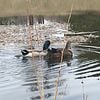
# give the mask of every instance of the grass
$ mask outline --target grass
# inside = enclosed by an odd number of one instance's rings
[[[71,5],[73,1],[73,0],[0,0],[0,16],[11,16],[26,15],[31,15],[29,14],[36,15],[62,15],[69,14]],[[74,8],[73,6],[74,12],[74,13],[78,11],[78,12],[83,11],[100,11],[100,0],[74,0]]]

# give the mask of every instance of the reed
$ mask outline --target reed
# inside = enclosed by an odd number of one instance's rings
[[[35,70],[37,81],[38,90],[40,95],[40,100],[44,100],[44,93],[45,95],[44,90],[44,82],[43,75],[43,71],[41,67],[41,64],[40,66],[35,64],[34,61],[34,55],[32,58],[32,62],[35,68]],[[42,59],[41,56],[40,59]],[[41,73],[41,74],[40,75],[40,73]]]
[[[84,81],[81,82],[82,86],[82,100],[88,100],[88,95],[86,95],[85,90],[85,88]]]
[[[56,90],[54,98],[54,100],[56,100],[58,92],[58,87],[60,75],[62,65],[61,67],[60,65],[58,76],[56,83]],[[71,3],[69,16],[67,22],[69,25],[71,17],[74,5],[74,0],[72,0],[72,3]],[[60,62],[62,63],[63,62],[64,50],[66,48],[63,48],[61,56],[61,58]],[[66,28],[69,30],[69,27]],[[65,42],[65,41],[64,40],[64,42]]]
[[[35,64],[34,61],[34,53],[33,53],[32,54],[32,62],[35,67],[36,76],[37,78],[38,90],[40,94],[40,100],[44,100],[44,84],[43,73],[42,68],[36,69],[39,67],[41,67],[41,64],[40,66]],[[29,41],[30,47],[32,51],[33,52],[32,46],[32,35],[33,25],[29,25]],[[35,31],[37,32],[36,25],[35,27]],[[42,60],[41,56],[40,55],[39,59]],[[41,72],[43,74],[38,73]],[[32,22],[32,24],[33,24],[33,23]],[[41,80],[43,81],[40,81]]]

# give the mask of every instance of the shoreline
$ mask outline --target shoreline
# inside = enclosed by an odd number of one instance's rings
[[[66,30],[67,24],[65,25],[66,24],[62,24],[55,22],[46,21],[45,24],[40,24],[39,26],[39,24],[36,26],[33,25],[33,30],[31,31],[32,33],[32,41],[34,45],[34,42],[39,42],[40,44],[44,42],[44,41],[48,39],[52,41],[50,42],[59,42],[68,41],[68,40],[72,42],[73,43],[75,43],[86,42],[88,38],[87,38],[83,36],[65,36],[63,35],[67,33],[71,33],[73,32],[69,31]],[[12,44],[24,44],[28,45],[29,41],[29,33],[28,35],[29,31],[28,26],[24,25],[0,25],[0,43],[1,45]],[[56,34],[59,36],[54,36],[54,34]]]

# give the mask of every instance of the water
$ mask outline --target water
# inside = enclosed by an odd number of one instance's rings
[[[100,84],[100,54],[98,50],[99,49],[94,49],[91,47],[87,47],[83,45],[81,46],[76,46],[73,44],[72,48],[74,56],[70,66],[68,66],[66,61],[65,61],[62,63],[54,62],[56,63],[49,62],[42,58],[33,58],[35,59],[29,58],[23,59],[22,57],[16,58],[15,56],[20,50],[19,48],[13,45],[14,46],[1,46],[0,51],[0,100],[40,100],[40,93],[39,88],[42,90],[44,86],[44,90],[45,100],[53,100],[54,98],[56,87],[56,82],[58,75],[59,67],[62,66],[60,78],[58,86],[58,93],[57,100],[61,99],[64,100],[82,100],[84,97],[88,99],[89,100],[99,100],[100,96],[99,94],[100,92],[100,88],[99,90]],[[42,93],[43,95],[43,90]]]
[[[91,43],[80,44],[78,45],[72,44],[72,50],[74,55],[72,61],[71,59],[71,63],[70,67],[68,61],[64,61],[61,63],[56,60],[58,59],[51,61],[47,61],[46,59],[39,57],[32,59],[33,58],[28,58],[16,57],[16,54],[20,54],[20,47],[17,46],[13,44],[6,46],[0,46],[0,100],[40,100],[40,93],[42,96],[44,95],[45,100],[54,100],[54,98],[56,90],[56,82],[58,78],[59,70],[60,66],[62,66],[59,80],[57,100],[99,100],[100,98],[100,94],[99,96],[100,90],[100,46],[99,39],[100,37],[99,37],[95,39],[90,39]],[[76,16],[71,18],[71,29],[75,31],[75,32],[96,31],[100,32],[99,23],[99,16],[94,15],[91,17],[90,13],[87,17],[82,15],[78,17]]]

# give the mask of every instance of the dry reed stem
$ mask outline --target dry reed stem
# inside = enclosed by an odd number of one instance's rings
[[[64,93],[66,92],[67,84],[65,84],[64,88],[65,86],[64,91],[60,99],[61,100],[62,100]]]
[[[39,74],[38,75],[38,85],[40,93],[41,100],[44,100],[44,86],[43,75],[40,74],[42,76],[39,80]],[[39,35],[37,31],[36,24],[35,25],[35,30],[38,37],[37,36],[38,43],[38,47],[39,45]],[[42,79],[42,83],[40,82],[39,81],[41,79]],[[38,57],[42,60],[41,56]],[[43,71],[41,70],[40,70],[41,72]],[[33,56],[34,56],[34,55],[33,54]],[[40,67],[40,69],[41,69],[41,68]],[[42,74],[43,74],[43,73],[42,72]]]
[[[62,66],[60,66],[58,75],[56,83],[56,90],[54,98],[54,100],[56,100],[56,99],[58,92],[58,86],[60,77],[61,67]],[[63,47],[61,58],[61,64],[63,60],[63,58],[64,49]]]
[[[40,95],[40,100],[44,100],[44,85],[43,85],[43,77],[41,78],[42,75],[37,72],[37,65],[34,63],[33,64],[35,64],[35,72],[36,72],[36,77],[37,77],[37,85],[38,85],[38,90]],[[34,62],[34,56],[32,56],[32,60]],[[42,79],[42,87],[41,87],[41,82],[40,79]],[[39,68],[39,69],[41,69]],[[41,75],[41,76],[40,75]],[[40,77],[40,78],[39,78]]]
[[[34,53],[33,53],[33,49],[32,49],[32,30],[33,30],[33,25],[29,25],[29,17],[27,17],[27,21],[28,23],[27,23],[29,27],[29,45],[32,51],[32,62],[34,62]],[[41,98],[41,100],[44,100],[44,92],[43,89],[44,89],[43,82],[42,82],[42,89],[41,89],[41,85],[39,81],[39,76],[37,72],[37,70],[35,70],[36,71],[37,83],[38,84],[39,92],[40,93],[40,98]],[[30,9],[30,6],[27,5],[27,13],[30,13],[29,9]],[[30,0],[27,0],[27,3],[29,3],[30,5],[31,1]],[[37,69],[37,66],[35,65],[35,69]],[[35,29],[36,31],[37,32],[36,28]],[[42,80],[43,80],[43,77],[42,77]],[[34,64],[34,63],[33,63]],[[41,91],[42,90],[42,91]]]
[[[61,67],[60,65],[58,76],[58,78],[56,82],[56,92],[55,93],[54,100],[56,100],[58,92],[58,87],[60,75],[62,65]],[[67,24],[69,24],[71,17],[73,9],[74,1],[74,0],[72,2],[71,9],[67,22]],[[63,61],[64,52],[65,48],[63,48],[61,56],[61,60],[60,63],[64,62]],[[69,30],[69,26],[67,29]]]
[[[29,24],[29,44],[31,51],[32,49],[32,29],[33,29],[31,24],[30,26]]]
[[[85,96],[84,89],[84,82],[82,80],[81,84],[82,82],[82,100],[85,100]]]
[[[84,87],[84,82],[82,82],[82,90],[83,88],[82,93],[83,91],[82,96],[82,100],[88,100],[88,95],[86,95]]]
[[[88,100],[88,95],[86,95],[84,85],[84,81],[81,82],[82,86],[82,100]]]
[[[44,98],[42,94],[40,81],[39,80],[39,75],[37,73],[37,82],[39,90],[40,95],[40,99],[43,100],[44,100]]]
[[[37,35],[38,47],[39,45],[39,34],[36,27],[36,23],[35,25],[35,31]]]
[[[40,98],[41,100],[44,100],[44,81],[43,81],[43,75],[42,75],[37,72],[37,70],[36,70],[36,76],[37,76],[37,84],[38,84],[38,89],[40,94]],[[32,62],[34,60],[34,53],[32,53]],[[37,65],[35,65],[35,69],[37,69]],[[42,85],[40,79],[42,79]],[[39,71],[42,72],[42,70]],[[41,69],[40,67],[39,69]],[[32,52],[33,52],[33,49]],[[42,76],[42,78],[41,77]],[[40,57],[41,58],[41,57]],[[40,78],[39,77],[40,77]]]
[[[31,51],[32,49],[32,62],[34,59],[34,55],[33,51],[34,51],[32,48],[32,29],[33,29],[32,25],[29,25],[29,38],[30,42],[29,40]],[[36,74],[37,78],[37,82],[39,90],[41,100],[44,100],[44,96],[43,87],[41,90],[41,85],[39,81],[40,79],[39,80],[39,75],[36,70],[37,76]],[[35,70],[37,66],[35,64]]]
[[[43,82],[43,78],[42,80],[42,84],[41,86],[39,79],[40,81],[39,76],[38,74],[38,85],[40,94],[41,100],[44,100],[44,93]]]
[[[42,76],[41,74],[42,78],[42,90],[41,88],[42,92],[41,90],[42,94],[41,93],[42,97],[42,100],[44,100],[44,93],[45,95],[44,90],[44,82],[43,75],[44,77],[43,72],[42,68],[41,67]],[[39,58],[42,60],[42,58],[40,54]]]

